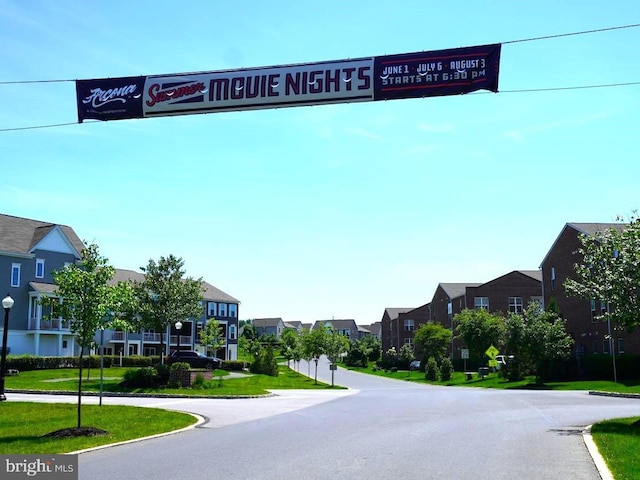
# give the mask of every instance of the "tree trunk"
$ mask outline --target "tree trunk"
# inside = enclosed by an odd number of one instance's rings
[[[78,379],[79,379],[78,391],[77,414],[77,428],[80,429],[81,427],[81,405],[82,387],[83,365],[83,348],[81,348],[79,359],[79,375]]]

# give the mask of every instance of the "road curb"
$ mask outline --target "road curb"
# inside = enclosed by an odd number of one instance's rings
[[[602,480],[615,480],[612,474],[593,440],[591,433],[591,429],[592,425],[588,425],[582,432],[583,440],[592,459],[599,473]]]

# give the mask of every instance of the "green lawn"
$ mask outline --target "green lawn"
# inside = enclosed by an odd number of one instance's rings
[[[523,380],[511,382],[502,378],[496,373],[491,373],[483,379],[474,373],[469,381],[463,372],[454,372],[452,379],[448,381],[426,381],[424,372],[402,370],[395,372],[380,370],[374,371],[371,364],[368,368],[359,368],[349,367],[350,370],[401,380],[429,384],[447,386],[462,386],[486,388],[511,389],[567,390],[588,390],[625,393],[640,393],[640,381],[635,381],[614,383],[613,381],[576,381],[536,383],[535,377],[527,377]]]
[[[99,428],[108,432],[105,436],[61,438],[47,438],[46,434],[62,429],[75,427],[77,423],[77,404],[57,404],[11,401],[11,393],[8,392],[8,401],[0,403],[0,454],[11,454],[65,453],[166,432],[192,425],[196,421],[194,417],[183,413],[139,407],[82,405],[82,426]],[[267,394],[269,390],[282,389],[324,389],[332,387],[295,372],[282,365],[278,377],[245,374],[233,375],[223,370],[215,370],[215,379],[204,385],[210,388],[192,389],[187,388],[173,389],[141,389],[127,390],[119,385],[127,368],[113,367],[104,369],[102,386],[104,392],[170,393],[194,396],[242,396]],[[78,393],[78,369],[52,369],[21,372],[19,375],[6,377],[6,390],[66,391],[72,394]],[[83,373],[83,392],[100,392],[100,369],[92,369]]]
[[[311,379],[284,366],[280,366],[280,374],[276,377],[262,375],[242,374],[232,375],[224,370],[216,370],[212,381],[204,383],[206,388],[179,388],[175,389],[163,388],[159,389],[145,388],[128,389],[120,386],[124,373],[130,368],[112,367],[104,369],[102,387],[103,392],[138,393],[154,393],[173,394],[193,396],[230,396],[263,395],[274,389],[321,389],[332,388],[328,385],[320,382],[316,383]],[[78,369],[52,369],[50,370],[38,370],[22,372],[16,376],[6,377],[6,389],[27,390],[62,391],[77,392],[78,386]],[[93,369],[89,372],[84,371],[83,378],[83,392],[100,392],[100,369]]]
[[[592,426],[592,434],[594,441],[616,480],[634,480],[640,478],[640,425],[633,425],[635,421],[640,421],[640,417],[633,418],[608,420]]]
[[[197,421],[195,417],[184,413],[141,407],[82,405],[82,426],[98,428],[107,432],[105,436],[57,438],[51,438],[44,436],[58,430],[77,426],[77,404],[22,402],[11,401],[10,394],[8,400],[0,403],[0,454],[54,454],[67,453],[84,449],[148,436],[183,428],[193,424]]]

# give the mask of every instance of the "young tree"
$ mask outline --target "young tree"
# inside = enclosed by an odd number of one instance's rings
[[[203,306],[201,305],[202,295],[204,291],[202,279],[184,278],[184,260],[171,255],[167,257],[160,257],[158,263],[151,259],[146,267],[140,267],[145,274],[145,279],[141,282],[135,282],[134,286],[139,304],[138,308],[142,321],[142,325],[146,328],[150,328],[160,334],[161,359],[164,360],[164,349],[163,334],[169,326],[177,321],[192,318],[199,319],[203,312]]]
[[[611,320],[630,330],[640,324],[640,218],[632,217],[628,225],[622,229],[611,228],[592,235],[582,235],[580,239],[582,246],[578,251],[583,257],[582,261],[574,265],[578,280],[568,279],[564,284],[567,294],[587,299],[605,302],[610,307],[605,314],[599,317],[602,320]]]
[[[445,356],[452,339],[452,331],[438,323],[424,323],[416,331],[414,337],[414,342],[421,350],[426,358],[433,357],[438,360]]]
[[[286,329],[282,334],[280,342],[280,350],[282,355],[287,361],[287,366],[289,366],[290,361],[295,358],[297,348],[300,341],[300,337],[298,333],[294,330],[290,329]]]
[[[82,252],[82,258],[79,264],[71,264],[58,271],[53,272],[53,279],[56,285],[55,292],[58,298],[44,297],[41,303],[52,308],[52,315],[59,316],[69,325],[70,332],[75,335],[75,341],[80,346],[78,384],[77,421],[77,429],[82,427],[81,415],[83,355],[92,345],[98,328],[116,328],[129,329],[130,325],[126,318],[113,314],[132,310],[131,304],[133,297],[130,283],[120,282],[114,285],[110,283],[115,273],[114,267],[110,266],[107,258],[100,256],[98,246],[91,243]]]
[[[217,356],[217,350],[221,348],[225,345],[225,341],[220,323],[213,318],[212,318],[207,321],[205,327],[199,332],[200,343],[209,350],[213,351],[213,356]]]
[[[347,338],[336,331],[332,327],[327,330],[325,345],[325,352],[331,363],[331,386],[334,387],[334,376],[336,365],[342,354],[348,351],[349,347],[349,342]]]
[[[454,322],[457,326],[459,337],[463,339],[469,351],[470,358],[480,360],[484,358],[486,349],[493,345],[500,346],[504,345],[505,339],[505,321],[502,316],[489,313],[486,309],[466,309],[455,315]]]
[[[303,338],[305,354],[307,357],[315,362],[315,375],[314,380],[317,385],[317,380],[318,362],[321,356],[326,353],[327,335],[326,329],[321,326],[316,329],[311,331],[306,335]]]

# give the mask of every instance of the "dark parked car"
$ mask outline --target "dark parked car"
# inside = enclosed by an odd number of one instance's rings
[[[169,355],[167,360],[169,364],[179,362],[188,363],[191,368],[205,368],[210,369],[221,368],[223,362],[220,358],[207,356],[195,351],[186,351],[174,351]]]

